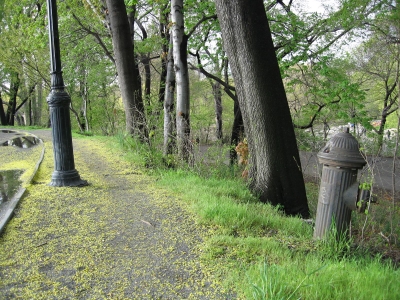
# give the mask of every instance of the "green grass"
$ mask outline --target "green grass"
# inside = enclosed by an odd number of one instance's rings
[[[75,138],[108,140],[106,151],[112,157],[123,158],[137,165],[137,171],[150,170],[150,175],[157,177],[156,186],[174,195],[173,201],[182,201],[195,216],[196,222],[211,228],[201,248],[202,258],[201,263],[218,275],[227,290],[233,291],[239,299],[400,299],[399,277],[400,271],[379,255],[372,256],[364,249],[356,247],[352,240],[337,239],[334,234],[324,241],[317,241],[312,238],[313,227],[299,218],[285,216],[279,209],[270,205],[260,203],[255,196],[250,193],[245,182],[237,174],[241,173],[221,165],[221,160],[210,159],[214,164],[209,163],[206,167],[196,166],[192,169],[167,168],[162,162],[162,156],[152,147],[142,145],[121,135],[116,138],[74,135]],[[387,226],[383,217],[385,213],[380,211],[379,215],[369,216],[371,222],[367,228],[371,235],[381,230],[379,226]],[[314,184],[306,184],[311,210],[315,211],[319,188]],[[364,220],[358,215],[352,219],[360,227]]]
[[[254,299],[398,299],[399,294],[398,287],[396,287],[396,271],[387,266],[383,266],[378,259],[373,260],[369,259],[352,259],[342,260],[334,262],[330,261],[322,261],[316,256],[309,255],[300,257],[303,259],[292,258],[278,264],[271,263],[267,260],[263,263],[253,267],[247,272],[249,281],[253,284],[252,295]]]
[[[30,131],[28,130],[45,129],[50,129],[44,126],[35,125],[31,126],[21,126],[17,125],[13,126],[7,125],[8,126],[1,125],[0,127],[2,128],[6,128],[12,130],[25,130]]]
[[[355,247],[352,240],[340,239],[333,234],[326,241],[317,241],[312,238],[313,227],[300,219],[286,216],[277,208],[267,204],[262,204],[249,191],[242,179],[229,176],[223,178],[218,170],[210,170],[219,166],[208,165],[208,177],[196,169],[190,170],[158,168],[156,173],[159,178],[157,184],[175,194],[177,201],[184,201],[195,215],[198,223],[207,225],[214,229],[212,234],[205,240],[202,252],[202,262],[217,271],[227,289],[234,290],[240,299],[399,299],[400,293],[398,282],[400,271],[379,255],[372,256],[365,250]],[[307,184],[308,196],[310,202],[311,210],[315,212],[319,188],[314,184]],[[130,154],[140,157],[140,152]]]
[[[228,287],[235,288],[242,297],[246,299],[397,299],[400,294],[400,289],[396,283],[400,272],[387,263],[383,263],[379,256],[374,258],[360,250],[352,249],[350,243],[344,240],[337,242],[335,236],[323,242],[312,240],[312,227],[298,218],[284,216],[278,209],[267,204],[261,204],[250,194],[245,185],[240,180],[211,178],[205,179],[197,175],[177,170],[162,172],[158,183],[165,188],[172,190],[180,199],[189,203],[192,210],[198,217],[199,222],[215,227],[214,235],[206,241],[203,251],[204,263],[213,265],[220,273]]]

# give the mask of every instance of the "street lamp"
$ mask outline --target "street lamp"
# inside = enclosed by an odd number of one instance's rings
[[[58,26],[58,21],[56,0],[47,0],[49,27],[50,55],[51,57],[51,90],[47,100],[49,106],[52,131],[54,156],[54,170],[50,184],[52,186],[83,186],[88,184],[87,181],[81,179],[79,173],[75,168],[74,161],[69,108],[71,101],[70,97],[64,89],[64,84],[62,76],[59,39]]]

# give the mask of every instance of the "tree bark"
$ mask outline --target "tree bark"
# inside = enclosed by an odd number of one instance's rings
[[[172,154],[174,145],[175,137],[173,134],[175,128],[174,113],[174,105],[175,83],[175,78],[174,67],[173,52],[172,43],[170,43],[167,59],[168,60],[166,69],[167,71],[165,86],[165,90],[164,109],[164,141],[163,152],[164,156]]]
[[[0,117],[1,125],[6,126],[4,125],[8,125],[8,124],[6,116],[4,109],[3,102],[1,95],[1,90],[0,92]]]
[[[111,28],[113,45],[119,84],[122,98],[124,105],[126,121],[126,130],[129,134],[133,135],[137,134],[141,140],[148,140],[148,136],[145,124],[146,121],[144,112],[144,108],[138,70],[135,66],[133,47],[133,42],[131,36],[126,7],[123,0],[106,0]]]
[[[260,195],[261,201],[283,206],[284,211],[290,215],[300,215],[304,217],[309,217],[309,212],[297,145],[289,109],[272,40],[269,26],[262,0],[253,0],[251,6],[247,0],[216,0],[216,6],[221,28],[225,49],[227,51],[236,87],[237,94],[244,122],[250,152],[249,175],[252,190]]]
[[[147,105],[151,106],[151,76],[150,61],[149,54],[145,54],[141,56],[141,63],[143,64],[145,73],[145,77],[144,94],[145,100],[146,98]]]
[[[33,120],[32,113],[33,115],[32,108],[32,103],[34,100],[35,99],[31,99],[35,97],[35,94],[33,94],[30,98],[29,96],[26,112],[28,115],[28,119],[27,124],[28,122],[29,126],[32,126],[33,124]]]
[[[244,126],[243,121],[242,114],[240,110],[239,103],[237,97],[235,96],[233,100],[234,100],[234,121],[232,126],[231,139],[231,147],[232,145],[230,152],[230,164],[232,165],[236,163],[237,161],[237,154],[235,148],[243,137],[244,135]]]
[[[79,113],[74,109],[73,104],[71,101],[70,106],[70,110],[73,114],[75,117],[77,121],[77,122],[80,132],[85,132],[85,124],[82,120]]]
[[[137,55],[137,56],[142,64],[143,64],[145,76],[144,95],[146,101],[149,106],[151,105],[150,101],[151,97],[151,80],[150,57],[150,53],[141,53]],[[140,29],[142,33],[142,41],[145,41],[148,37],[147,31],[140,21],[137,19],[135,19],[134,12],[135,14],[135,10],[129,14],[128,20],[129,18],[130,28],[131,28],[132,42],[134,39],[134,23],[136,23]]]
[[[188,161],[191,153],[191,144],[189,139],[190,135],[190,109],[189,86],[189,81],[187,59],[187,36],[184,32],[183,0],[171,0],[171,11],[172,25],[173,47],[174,67],[176,79],[177,106],[176,113],[177,141],[178,157],[184,161]]]
[[[43,96],[42,91],[42,83],[40,80],[39,83],[37,85],[37,93],[35,97],[34,96],[35,101],[33,103],[33,125],[41,125],[41,113]]]
[[[82,71],[85,72],[83,81],[79,82],[80,95],[82,100],[82,102],[80,110],[80,118],[79,118],[81,123],[80,128],[83,128],[85,132],[86,131],[90,131],[91,128],[90,128],[88,116],[88,107],[89,97],[87,84],[86,71],[84,70]]]
[[[222,139],[222,99],[221,86],[219,82],[214,82],[213,84],[212,82],[212,87],[215,105],[215,114],[216,126],[216,130],[215,134],[217,139],[220,140]]]
[[[26,126],[26,123],[24,117],[20,114],[15,114],[15,118],[17,122],[17,125],[20,126]]]
[[[17,96],[20,83],[19,74],[13,71],[11,74],[10,96],[7,112],[6,118],[7,120],[7,124],[11,126],[14,126],[14,121],[16,112]]]
[[[160,76],[159,93],[158,92],[159,99],[159,103],[162,104],[164,103],[166,88],[167,72],[167,68],[169,51],[170,35],[168,27],[169,15],[166,11],[169,5],[164,5],[160,10],[160,16],[159,20],[160,22],[159,27],[160,35],[162,42],[161,66]]]

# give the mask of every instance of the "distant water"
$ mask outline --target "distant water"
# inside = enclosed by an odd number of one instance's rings
[[[0,130],[0,133],[6,134],[10,134],[10,139],[0,144],[0,146],[13,146],[23,148],[30,148],[40,143],[40,140],[36,137],[28,134],[17,132],[19,131],[5,130]]]

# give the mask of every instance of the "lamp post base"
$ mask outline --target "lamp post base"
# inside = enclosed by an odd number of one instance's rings
[[[87,186],[88,184],[87,180],[82,180],[77,170],[73,169],[75,170],[63,171],[54,171],[52,175],[52,179],[50,183],[49,184],[50,186],[59,187],[63,187],[67,186],[74,187]]]

